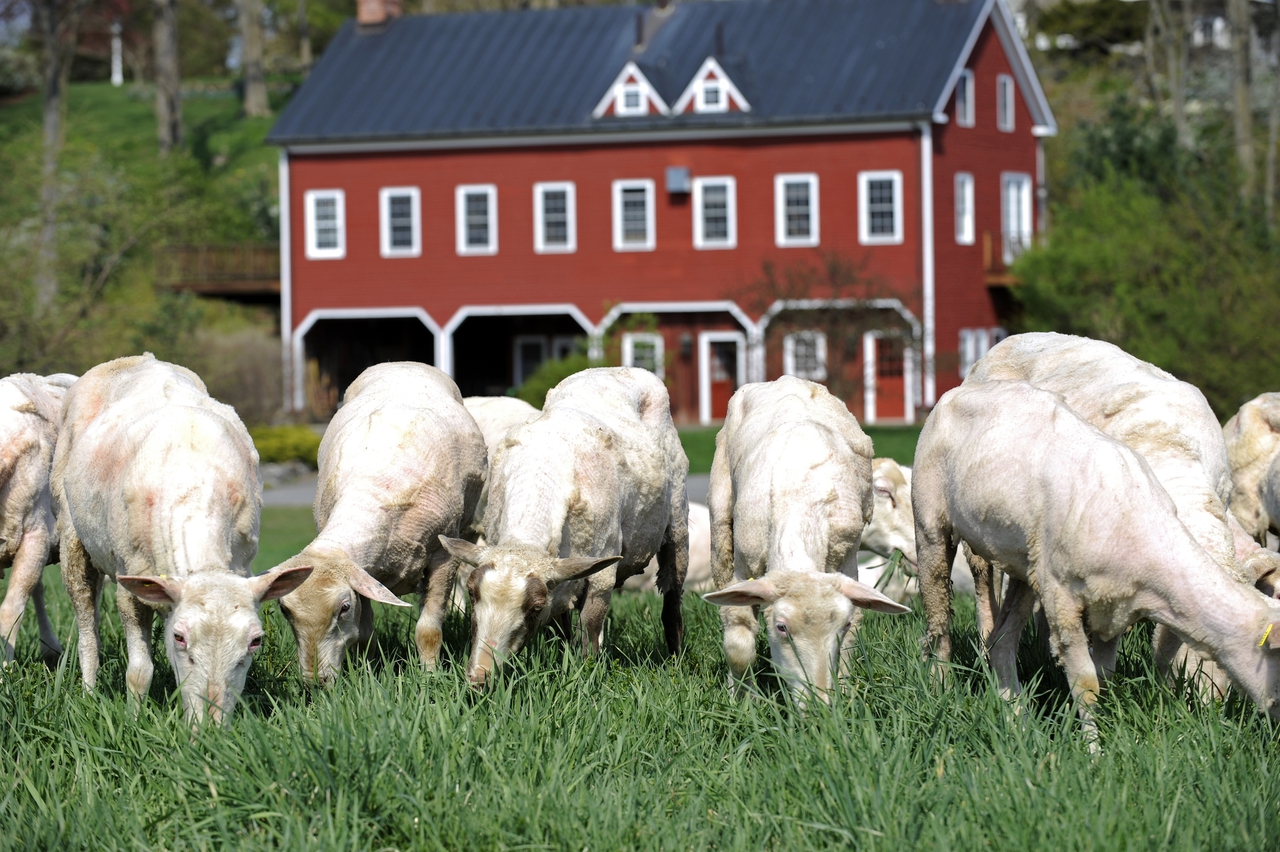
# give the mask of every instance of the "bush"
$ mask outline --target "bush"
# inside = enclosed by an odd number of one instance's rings
[[[516,396],[539,409],[543,407],[548,392],[565,379],[578,372],[594,367],[606,366],[605,362],[594,360],[584,353],[576,353],[563,358],[544,361],[538,368],[516,391]]]
[[[311,428],[299,425],[258,426],[249,431],[258,451],[261,463],[282,463],[297,460],[304,462],[313,468],[318,468],[318,451],[321,439]]]

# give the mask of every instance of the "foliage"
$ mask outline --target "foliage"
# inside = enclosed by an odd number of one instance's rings
[[[30,53],[12,45],[5,44],[0,40],[0,98],[33,89],[39,85],[40,79],[38,64],[35,57]]]
[[[1075,38],[1080,50],[1095,53],[1107,54],[1113,45],[1143,41],[1148,15],[1147,5],[1126,0],[1061,0],[1040,13],[1037,29],[1049,35],[1069,34]]]
[[[1143,110],[1128,97],[1122,95],[1109,99],[1099,120],[1081,122],[1075,133],[1077,143],[1069,155],[1069,189],[1102,181],[1113,175],[1122,175],[1140,182],[1147,191],[1166,197],[1188,187],[1188,179],[1194,173],[1203,181],[1208,175],[1206,165],[1196,161],[1191,153],[1178,145],[1176,130],[1172,123]]]
[[[547,394],[563,380],[576,373],[593,367],[606,366],[606,362],[593,359],[585,352],[577,352],[563,358],[545,360],[516,391],[515,396],[539,409],[543,407]]]
[[[261,463],[282,463],[296,460],[304,462],[314,468],[318,467],[318,452],[322,437],[305,425],[279,425],[277,426],[259,426],[250,429],[250,434],[258,451]]]
[[[179,51],[182,77],[189,79],[224,75],[228,72],[226,61],[231,44],[237,33],[235,17],[236,9],[234,0],[179,0],[177,7]],[[149,7],[153,4],[142,4]]]

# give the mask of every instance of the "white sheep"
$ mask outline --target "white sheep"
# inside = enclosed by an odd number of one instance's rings
[[[969,383],[944,395],[926,422],[917,449],[913,491],[922,596],[928,623],[923,648],[944,661],[950,658],[951,587],[947,576],[957,543],[963,539],[981,559],[999,565],[1009,576],[1009,591],[994,630],[990,656],[1002,693],[1017,695],[1016,651],[1021,630],[1038,595],[1049,629],[1051,650],[1065,671],[1089,740],[1097,737],[1092,711],[1102,681],[1113,671],[1119,636],[1138,620],[1148,618],[1184,637],[1198,653],[1217,662],[1262,709],[1280,716],[1280,629],[1280,604],[1222,571],[1180,519],[1178,509],[1143,457],[1087,422],[1058,395],[1020,381]]]
[[[62,373],[45,377],[29,374],[16,374],[0,380],[0,577],[6,567],[12,567],[6,594],[0,608],[0,645],[5,663],[12,662],[17,637],[28,599],[34,600],[43,661],[52,667],[63,652],[47,615],[42,578],[44,566],[57,561],[57,542],[49,478],[65,393],[76,377]]]
[[[487,464],[484,437],[465,407],[453,379],[434,367],[413,361],[378,364],[364,371],[347,389],[343,404],[326,430],[319,452],[319,485],[313,511],[319,534],[303,551],[283,564],[313,566],[310,579],[279,603],[297,639],[300,666],[304,679],[329,684],[336,678],[348,648],[373,637],[373,601],[407,607],[397,596],[416,592],[421,595],[421,610],[414,636],[424,667],[434,669],[440,656],[443,622],[458,565],[440,545],[439,535],[457,536],[470,527],[484,481]]]
[[[131,697],[140,700],[147,693],[153,673],[150,646],[154,608],[166,611],[164,641],[189,721],[228,719],[242,690],[248,668],[264,637],[258,605],[289,592],[309,576],[310,568],[275,569],[255,577],[249,566],[257,551],[261,494],[255,446],[233,409],[210,398],[203,383],[193,372],[146,355],[118,359],[91,369],[67,391],[50,486],[56,502],[62,574],[74,607],[80,635],[79,656],[85,687],[95,687],[98,668],[98,605],[104,577],[114,578],[129,658],[126,680]]]
[[[688,510],[689,544],[689,563],[684,585],[685,590],[700,593],[715,589],[711,569],[711,542],[709,509],[706,505],[690,502]],[[658,594],[657,585],[658,560],[651,559],[643,573],[629,578],[622,584],[625,590]]]
[[[1280,529],[1280,393],[1264,393],[1246,403],[1226,423],[1223,430],[1231,468],[1232,490],[1230,501],[1231,512],[1246,533],[1262,545]]]
[[[873,445],[843,403],[819,384],[785,376],[773,382],[744,385],[731,397],[724,425],[717,436],[709,493],[714,577],[719,589],[703,599],[720,607],[732,690],[738,688],[755,656],[755,638],[759,626],[755,608],[764,608],[773,665],[799,699],[811,693],[828,702],[836,671],[843,672],[859,606],[885,612],[904,612],[908,609],[857,580],[857,554],[862,533],[872,514],[871,462]]]
[[[472,606],[472,648],[468,671],[471,683],[479,688],[503,659],[518,652],[537,628],[553,620],[567,633],[570,609],[581,599],[581,626],[586,653],[598,653],[612,591],[630,576],[640,572],[656,553],[659,564],[657,587],[664,597],[662,619],[668,651],[677,653],[683,638],[681,598],[688,561],[687,460],[672,421],[667,390],[654,374],[637,368],[593,368],[568,377],[548,394],[542,415],[512,430],[498,448],[490,474],[490,500],[484,522],[488,544],[482,547],[455,539],[442,539],[451,552],[474,567],[468,585]]]

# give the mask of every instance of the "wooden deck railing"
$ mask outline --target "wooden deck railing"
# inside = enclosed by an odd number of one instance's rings
[[[278,247],[273,244],[246,243],[235,245],[198,245],[176,246],[161,249],[156,258],[156,280],[160,286],[213,296],[259,296],[280,293],[280,260]]]
[[[988,287],[1002,287],[1017,286],[1021,282],[1010,273],[1004,261],[1004,250],[1002,242],[1003,237],[988,230],[984,230],[982,235],[984,274],[985,282]]]

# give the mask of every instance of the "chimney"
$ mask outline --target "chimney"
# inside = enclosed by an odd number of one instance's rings
[[[399,17],[402,12],[401,0],[357,0],[357,23],[362,27],[379,27],[391,19]]]

